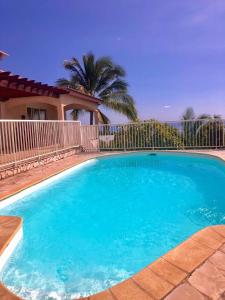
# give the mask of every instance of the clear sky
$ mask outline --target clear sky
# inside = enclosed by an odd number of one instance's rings
[[[57,78],[67,76],[62,66],[64,59],[69,59],[73,56],[79,57],[83,54],[92,51],[98,56],[103,55],[110,55],[115,62],[122,65],[127,70],[127,80],[130,86],[130,91],[136,102],[141,119],[156,118],[163,120],[176,120],[180,118],[184,109],[188,106],[194,107],[196,113],[216,113],[225,116],[225,0],[92,0],[0,0],[1,27],[0,40],[0,49],[9,53],[10,57],[1,62],[0,68],[40,81],[53,84]],[[111,114],[112,122],[122,121],[119,116]]]

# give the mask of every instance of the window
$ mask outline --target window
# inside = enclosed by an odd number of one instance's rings
[[[28,107],[27,110],[27,115],[29,120],[47,120],[47,110],[43,109],[40,109]]]

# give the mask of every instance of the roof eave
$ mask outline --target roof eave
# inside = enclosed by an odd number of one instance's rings
[[[81,92],[72,88],[67,87],[67,88],[64,89],[69,92],[69,94],[73,96],[77,96],[81,99],[86,101],[93,102],[99,105],[102,103],[102,100],[98,98]]]

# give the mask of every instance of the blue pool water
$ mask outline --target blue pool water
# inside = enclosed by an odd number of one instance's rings
[[[5,267],[1,275],[4,283],[11,289],[27,299],[67,299],[100,291],[130,276],[157,258],[201,228],[206,226],[225,222],[225,164],[221,161],[208,157],[161,153],[153,156],[148,153],[126,155],[107,157],[94,160],[85,166],[26,197],[0,211],[1,215],[15,215],[22,216],[24,220],[24,232],[23,239]]]

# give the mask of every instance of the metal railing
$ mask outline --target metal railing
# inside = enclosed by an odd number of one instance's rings
[[[122,150],[143,150],[148,149],[152,150],[157,149],[188,149],[221,148],[225,148],[225,120],[219,119],[198,119],[200,120],[181,121],[175,122],[171,121],[167,122],[161,122],[153,120],[145,122],[116,125],[99,125],[99,149],[103,151]]]
[[[201,119],[196,120],[173,122],[161,122],[153,120],[152,121],[126,124],[92,125],[82,125],[77,121],[38,121],[16,120],[0,120],[0,168],[5,167],[32,159],[39,159],[49,155],[52,155],[75,148],[79,148],[84,151],[125,151],[138,150],[195,149],[213,149],[211,148],[225,149],[225,120],[219,119]]]
[[[80,122],[68,121],[50,121],[4,120],[0,120],[0,167],[6,167],[14,163],[24,162],[32,158],[35,159],[39,159],[47,155],[59,153],[64,150],[79,147],[81,144]]]

